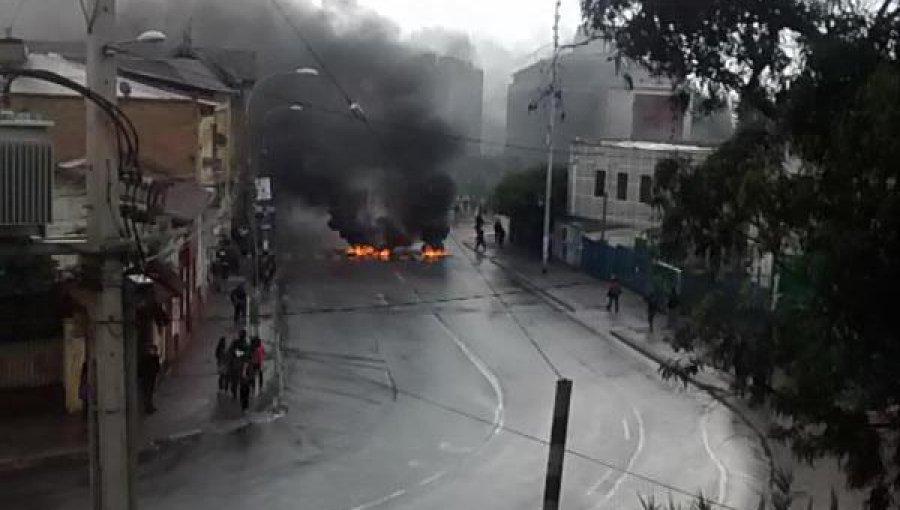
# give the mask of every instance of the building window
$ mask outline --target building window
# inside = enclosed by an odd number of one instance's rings
[[[640,196],[639,198],[641,202],[649,204],[651,202],[652,188],[652,178],[647,175],[642,175],[640,182]]]
[[[596,171],[595,176],[594,197],[601,197],[605,196],[606,192],[605,186],[606,182],[606,171]]]
[[[628,174],[623,172],[619,172],[617,176],[617,200],[627,200]]]

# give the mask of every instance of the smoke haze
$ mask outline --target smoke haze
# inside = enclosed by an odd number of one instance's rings
[[[420,240],[440,245],[448,233],[447,214],[455,194],[452,180],[439,169],[460,151],[451,129],[433,111],[427,60],[416,58],[421,48],[401,41],[398,27],[352,1],[329,1],[322,9],[304,1],[278,0],[288,19],[268,0],[119,0],[119,29],[124,39],[148,29],[164,29],[172,46],[182,42],[182,35],[189,33],[193,46],[255,50],[260,77],[303,67],[320,68],[291,25],[310,43],[327,69],[320,69],[319,77],[286,73],[259,81],[251,107],[255,150],[264,152],[261,166],[273,175],[277,192],[288,193],[331,214],[329,224],[349,242],[385,245],[407,245]],[[84,32],[83,16],[73,0],[44,0],[43,13],[32,8],[17,22],[15,34],[34,39],[82,39]],[[350,101],[361,104],[367,123],[350,113]],[[59,26],[47,27],[52,20],[60,22]]]

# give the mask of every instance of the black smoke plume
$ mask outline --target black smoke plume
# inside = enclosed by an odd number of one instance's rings
[[[326,9],[278,0],[288,19],[270,1],[230,2],[207,0],[193,3],[192,11],[206,14],[192,18],[193,44],[223,45],[223,34],[228,46],[256,48],[262,75],[306,67],[318,69],[319,76],[289,73],[259,81],[250,116],[257,135],[252,138],[261,155],[262,168],[272,176],[277,194],[289,194],[330,213],[329,225],[350,243],[364,243],[382,246],[405,246],[419,241],[440,246],[449,233],[448,214],[455,192],[452,180],[439,169],[462,149],[449,126],[436,116],[432,102],[435,88],[433,59],[423,58],[417,50],[400,42],[397,28],[370,12],[354,6],[353,2],[331,2]],[[314,58],[299,36],[307,40],[319,57]],[[233,9],[222,9],[228,3],[235,4]]]
[[[432,98],[437,85],[432,60],[420,56],[417,50],[400,42],[398,27],[349,0],[325,0],[323,9],[302,0],[119,0],[119,29],[124,40],[146,29],[164,29],[172,45],[255,50],[259,77],[302,67],[319,68],[320,76],[284,75],[258,82],[258,91],[252,104],[253,151],[265,151],[262,167],[273,175],[276,194],[288,194],[331,213],[330,225],[349,242],[405,246],[419,240],[438,245],[448,234],[447,213],[455,193],[452,180],[438,169],[459,151],[452,130],[435,116]],[[15,32],[31,39],[83,39],[82,14],[71,0],[46,0],[26,3]],[[365,117],[351,112],[348,101],[360,104]],[[314,58],[297,33],[307,40],[321,58]],[[48,20],[65,20],[48,29]]]

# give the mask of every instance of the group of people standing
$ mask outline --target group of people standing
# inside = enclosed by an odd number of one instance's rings
[[[482,252],[487,250],[487,246],[484,229],[485,221],[480,212],[475,217],[475,228],[476,232],[475,251],[478,252]],[[505,241],[506,232],[499,217],[494,221],[494,227],[495,241],[498,248],[502,248]]]
[[[644,298],[646,308],[648,325],[650,333],[654,331],[654,322],[656,317],[663,308],[663,301],[658,293],[655,289],[651,289],[646,294]],[[619,302],[622,291],[622,286],[616,275],[611,276],[607,289],[607,295],[608,299],[606,307],[607,312],[619,313]],[[676,312],[679,302],[677,290],[674,286],[670,290],[668,297],[665,303],[668,313],[670,327],[674,323]]]
[[[250,397],[254,390],[258,393],[262,391],[263,383],[263,364],[265,357],[264,345],[259,337],[254,337],[248,341],[246,330],[242,329],[234,340],[228,345],[225,337],[220,338],[216,347],[215,354],[218,370],[218,390],[222,393],[230,393],[233,399],[239,399],[242,411],[246,411],[249,407]]]

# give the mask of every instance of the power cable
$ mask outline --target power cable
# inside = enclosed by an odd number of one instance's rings
[[[136,182],[140,182],[139,147],[139,138],[136,128],[129,117],[115,104],[89,88],[75,81],[50,71],[38,69],[12,69],[0,68],[0,73],[6,78],[2,92],[3,97],[8,97],[14,80],[20,77],[25,77],[49,82],[72,90],[89,100],[102,110],[111,120],[116,136],[118,170],[119,176],[132,177],[137,176]],[[123,215],[125,235],[135,241],[137,256],[137,264],[143,271],[144,263],[144,251],[135,219],[130,217],[132,224],[128,225],[129,215]],[[106,201],[111,213],[115,219],[111,194],[107,193]],[[135,210],[136,196],[136,191],[132,199],[132,210]],[[127,201],[128,196],[126,187],[125,197]],[[93,171],[102,171],[100,168]]]
[[[483,138],[460,135],[445,131],[407,124],[376,117],[366,116],[366,121],[386,127],[425,134],[434,136],[438,136],[463,143],[498,147],[528,152],[534,152],[546,154],[547,150],[546,146],[513,144],[489,141]],[[271,95],[303,106],[319,113],[332,116],[343,117],[348,120],[359,121],[358,117],[345,111],[302,101],[296,101],[283,94],[273,93]],[[556,153],[568,155],[568,149],[554,149]]]
[[[275,7],[278,12],[287,25],[291,28],[295,35],[301,42],[316,62],[319,67],[343,97],[349,107],[355,104],[353,100],[347,91],[341,84],[333,73],[329,70],[324,61],[291,18],[278,0],[270,0],[271,4]]]
[[[515,323],[522,333],[528,340],[547,366],[548,366],[558,379],[564,379],[563,374],[553,362],[531,333],[519,319],[517,315],[512,310],[502,296],[484,274],[481,269],[468,255],[464,255],[479,275],[493,295],[501,304],[509,317]],[[449,236],[461,249],[464,254],[465,252],[460,243],[451,232]]]
[[[549,447],[551,443],[545,439],[494,421],[440,402],[426,396],[396,386],[392,386],[380,380],[370,378],[354,372],[345,372],[350,376],[390,390],[453,414],[493,427],[536,444]],[[658,479],[616,465],[580,451],[567,447],[565,451],[569,455],[643,481],[693,499],[699,500],[700,496],[694,493]],[[713,500],[704,496],[702,501],[727,510],[739,510],[725,503]],[[329,365],[339,370],[343,368],[336,363],[321,359],[306,359],[313,362]]]

